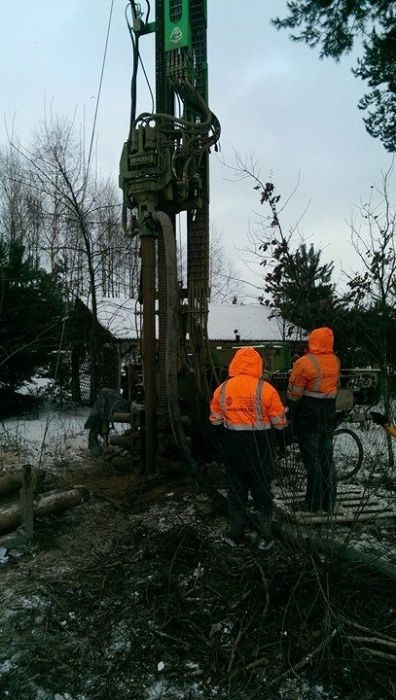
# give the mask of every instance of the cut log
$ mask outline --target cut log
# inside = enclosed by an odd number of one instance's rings
[[[111,419],[112,422],[131,423],[133,422],[135,416],[143,412],[145,408],[143,404],[135,403],[137,402],[132,402],[130,406],[130,410],[127,412],[113,412]]]
[[[33,506],[33,512],[34,518],[40,517],[65,510],[78,505],[88,500],[89,496],[88,490],[83,487],[79,487],[62,492],[53,492],[41,497]],[[20,504],[12,506],[6,508],[0,509],[0,531],[8,531],[17,528],[21,522],[21,515]]]
[[[16,492],[22,487],[23,467],[16,467],[18,468],[0,473],[0,496]],[[37,484],[43,480],[45,476],[45,472],[42,470],[33,471],[33,488],[36,488]]]
[[[110,445],[120,447],[124,449],[130,449],[134,446],[134,442],[136,439],[141,437],[141,434],[137,432],[133,433],[126,433],[122,435],[115,435],[110,437]]]
[[[112,422],[121,423],[131,423],[133,420],[133,415],[132,413],[124,412],[118,412],[113,414],[111,418]]]

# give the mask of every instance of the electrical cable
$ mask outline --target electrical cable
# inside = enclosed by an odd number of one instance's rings
[[[136,106],[137,84],[137,77],[139,58],[139,39],[138,34],[134,36],[133,27],[130,23],[127,14],[128,5],[125,9],[125,17],[133,50],[132,52],[133,58],[133,66],[130,91],[131,97],[131,103],[130,120],[128,141],[131,140],[133,128],[136,116]],[[136,9],[133,1],[130,0],[130,5],[133,18],[136,18]]]
[[[96,127],[97,118],[102,86],[105,65],[106,61],[108,45],[113,11],[114,4],[114,0],[111,1],[109,16],[104,49],[102,64],[98,89],[93,123],[87,163],[86,170],[86,176],[84,188],[84,192],[87,182],[88,176],[92,154],[93,149],[93,145]]]
[[[145,77],[148,88],[150,93],[152,104],[152,112],[154,112],[155,108],[155,101],[154,96],[149,79],[148,78],[140,52],[139,53],[139,60]]]
[[[151,6],[149,0],[146,0],[147,10],[145,21],[145,24],[149,23],[148,22],[149,17],[151,9]]]
[[[136,116],[136,93],[137,79],[138,63],[139,61],[150,93],[152,105],[152,113],[155,109],[155,100],[153,92],[139,49],[139,36],[134,32],[133,28],[128,19],[127,12],[129,5],[127,5],[125,9],[125,17],[133,49],[133,69],[131,81],[131,106],[130,127],[129,138],[131,138],[133,126]],[[137,17],[136,10],[132,1],[130,5],[132,14]],[[150,3],[147,2],[148,7],[145,22],[147,23],[150,11]]]

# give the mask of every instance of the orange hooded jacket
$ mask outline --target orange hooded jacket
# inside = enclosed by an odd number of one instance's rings
[[[210,422],[214,425],[223,425],[227,429],[240,431],[267,430],[272,428],[283,429],[287,423],[284,407],[277,391],[272,385],[262,379],[263,369],[263,360],[257,351],[251,347],[245,347],[238,350],[231,361],[229,367],[229,378],[216,389],[210,403]]]
[[[324,327],[313,330],[309,335],[308,342],[309,352],[294,363],[290,377],[287,392],[288,401],[298,401],[304,396],[319,399],[335,399],[337,393],[340,374],[340,361],[333,351],[334,335],[330,328]]]

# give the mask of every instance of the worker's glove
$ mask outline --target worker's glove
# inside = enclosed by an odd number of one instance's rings
[[[383,427],[388,424],[388,420],[387,416],[379,412],[375,411],[370,411],[370,416],[374,423]]]

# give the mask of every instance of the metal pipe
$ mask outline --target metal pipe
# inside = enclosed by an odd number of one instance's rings
[[[183,455],[190,471],[196,474],[198,470],[197,464],[193,458],[183,429],[180,412],[177,379],[177,355],[178,307],[179,301],[178,294],[176,248],[174,229],[170,218],[165,212],[157,211],[152,214],[152,220],[160,226],[164,245],[166,273],[166,319],[167,323],[165,349],[165,375],[166,381],[169,419],[175,441]]]
[[[157,406],[156,373],[155,300],[155,279],[156,263],[155,258],[156,248],[155,233],[146,227],[141,235],[142,247],[143,306],[143,339],[142,343],[143,355],[145,401],[144,472],[149,476],[155,474],[156,430],[156,410]]]

